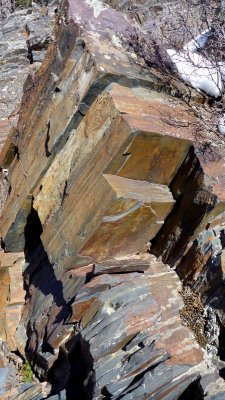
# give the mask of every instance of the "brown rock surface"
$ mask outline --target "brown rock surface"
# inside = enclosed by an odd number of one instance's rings
[[[24,22],[29,21],[32,34],[28,46],[34,52],[45,50],[49,42],[49,17],[23,11],[13,15],[2,25],[2,35],[18,45],[23,66],[8,84],[19,81],[14,93],[10,95],[11,86],[6,87],[12,66],[11,56],[18,57],[8,45],[4,56],[10,71],[2,85],[4,95],[0,139],[4,145],[0,157],[1,168],[7,169],[7,182],[2,193],[1,234],[4,250],[0,254],[0,335],[14,352],[18,350],[28,358],[38,377],[50,383],[32,385],[16,397],[23,399],[42,399],[50,394],[63,398],[96,399],[153,400],[187,400],[191,398],[220,400],[224,393],[224,385],[217,372],[224,367],[221,353],[224,319],[224,263],[222,251],[225,245],[223,229],[225,210],[223,163],[224,147],[220,148],[220,159],[210,159],[202,150],[202,141],[196,137],[197,116],[189,104],[171,96],[159,72],[143,68],[144,64],[128,43],[136,33],[147,40],[146,30],[137,21],[97,0],[69,0],[56,9],[54,31],[56,39],[49,44],[45,58],[39,69],[28,64],[24,38],[15,22],[16,15]],[[181,322],[180,311],[184,304],[181,295],[182,286],[176,272],[164,263],[175,266],[183,282],[204,296],[206,307],[205,323],[206,349],[200,348],[191,330]],[[199,97],[194,91],[190,94],[192,105]],[[204,140],[215,139],[210,131]],[[162,262],[149,252],[161,257]]]
[[[1,286],[0,307],[0,330],[1,328],[0,336],[2,340],[7,341],[8,347],[10,351],[16,351],[18,347],[16,341],[16,330],[19,324],[21,318],[21,314],[24,302],[25,296],[25,292],[23,287],[22,270],[24,262],[24,257],[23,253],[6,253],[0,252],[0,276],[1,274],[0,282]]]
[[[91,357],[92,361],[92,368],[95,372],[97,381],[93,389],[95,394],[93,398],[99,398],[101,392],[110,390],[115,396],[126,392],[126,388],[136,375],[141,376],[148,381],[148,369],[160,364],[159,372],[166,374],[164,383],[158,381],[157,372],[155,380],[150,385],[154,384],[157,388],[157,393],[166,392],[172,385],[173,376],[179,385],[174,390],[174,399],[185,390],[191,380],[198,376],[197,368],[192,376],[192,367],[203,362],[203,352],[197,344],[189,329],[181,326],[179,310],[182,305],[182,299],[178,292],[181,288],[180,282],[175,273],[149,255],[143,259],[139,257],[116,261],[117,275],[113,261],[111,266],[112,275],[104,273],[104,263],[101,272],[97,269],[95,278],[95,266],[92,274],[93,278],[89,282],[79,289],[77,285],[77,278],[69,283],[73,288],[72,294],[77,293],[75,299],[71,305],[73,314],[66,316],[66,309],[51,307],[49,319],[55,320],[52,330],[52,324],[47,323],[47,331],[43,337],[40,330],[44,328],[44,320],[39,317],[47,312],[47,304],[38,303],[31,311],[31,307],[37,300],[37,290],[32,289],[29,301],[29,329],[39,333],[35,340],[30,337],[27,350],[30,355],[34,352],[38,355],[39,370],[51,368],[53,376],[56,375],[63,385],[67,381],[69,370],[74,368],[73,356],[81,345],[86,358]],[[68,356],[69,366],[63,357],[61,368],[54,366],[54,362],[61,350]],[[71,377],[72,381],[68,382],[67,390],[81,390],[77,381]],[[48,284],[39,281],[40,291],[45,292],[50,283],[48,278]],[[64,325],[60,322],[56,325],[57,318],[63,311],[65,316]],[[69,277],[79,276],[79,269],[69,270]],[[181,367],[182,375],[186,370],[185,379],[179,377],[179,365],[186,365],[185,370]],[[147,270],[143,273],[131,272],[137,263],[140,269]],[[50,355],[40,349],[45,347],[54,349],[54,354]],[[134,367],[129,367],[129,360],[137,357]],[[59,292],[55,297],[55,304],[60,296]],[[61,280],[65,285],[62,289],[66,289],[67,281]],[[165,336],[165,323],[168,328]],[[146,393],[151,394],[150,387]],[[36,279],[40,280],[36,271]],[[120,274],[120,269],[126,273]],[[132,356],[139,348],[139,352]],[[68,371],[65,375],[65,367]],[[109,270],[109,261],[107,266]]]

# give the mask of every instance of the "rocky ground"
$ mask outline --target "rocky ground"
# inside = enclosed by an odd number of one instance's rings
[[[0,61],[1,68],[0,77],[0,88],[1,92],[0,109],[1,126],[0,141],[1,149],[6,139],[16,125],[20,105],[24,91],[28,90],[29,84],[26,77],[30,76],[30,80],[39,67],[45,55],[46,49],[49,43],[53,40],[52,31],[52,23],[53,25],[51,9],[49,11],[50,15],[42,15],[48,12],[39,7],[35,6],[32,8],[17,11],[9,15],[7,19],[3,19],[0,23],[0,46],[1,50]],[[27,87],[24,87],[25,80]]]
[[[48,6],[33,4],[33,8],[17,11],[2,19],[0,27],[1,63],[0,82],[1,92],[0,117],[1,210],[0,297],[0,396],[6,399],[78,399],[171,400],[222,400],[225,394],[224,371],[225,366],[224,261],[225,205],[223,163],[225,149],[223,139],[214,132],[203,130],[197,139],[199,109],[210,120],[210,104],[203,105],[205,98],[173,77],[168,81],[154,64],[151,68],[139,44],[150,47],[149,33],[152,28],[152,12],[156,21],[163,21],[169,10],[175,10],[179,2],[110,2],[70,0],[56,10],[54,4]]]
[[[44,57],[48,44],[53,40],[51,15],[53,17],[53,10],[49,7],[49,13],[41,7],[34,4],[33,8],[14,11],[12,14],[13,6],[11,3],[4,2],[1,6],[0,39],[1,54],[0,59],[1,68],[0,73],[0,85],[1,89],[0,110],[1,125],[0,132],[0,147],[2,149],[7,138],[15,144],[16,140],[16,124],[19,117],[19,109],[23,94],[26,89],[24,86],[28,76],[32,76],[39,67]],[[25,360],[13,352],[15,348],[12,344],[12,339],[9,339],[9,334],[13,336],[18,323],[17,316],[20,316],[18,301],[24,303],[24,295],[22,291],[18,297],[18,287],[15,280],[13,291],[17,291],[17,298],[11,300],[8,298],[7,302],[11,305],[7,312],[7,318],[11,319],[9,325],[12,333],[3,332],[5,325],[2,320],[6,317],[1,317],[1,342],[0,395],[1,399],[11,399],[20,395],[35,383],[23,382],[23,376],[18,372]],[[1,193],[0,209],[2,209],[4,203],[10,186],[8,176],[7,165],[1,171],[0,189]],[[5,269],[9,264],[9,259],[6,263],[1,256],[1,316],[3,313],[3,309],[6,299],[4,296],[4,286],[8,281],[9,275],[5,273]],[[14,157],[16,147],[12,144],[10,158]],[[21,280],[22,269],[17,276],[14,269],[13,274]],[[29,28],[29,32],[25,30],[27,25]]]

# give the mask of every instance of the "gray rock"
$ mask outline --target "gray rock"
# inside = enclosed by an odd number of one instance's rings
[[[24,393],[27,389],[33,386],[33,384],[31,383],[25,383],[21,385],[18,389],[19,394],[20,394]]]
[[[0,368],[0,394],[4,394],[4,386],[5,386],[7,382],[7,378],[10,372],[10,368],[8,367],[4,367],[6,368]]]

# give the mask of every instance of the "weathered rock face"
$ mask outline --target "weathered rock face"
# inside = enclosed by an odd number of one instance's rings
[[[42,265],[38,264],[30,286],[30,298],[25,309],[29,314],[25,316],[29,322],[27,351],[32,357],[39,372],[45,374],[50,368],[50,376],[56,390],[66,387],[68,398],[80,391],[81,398],[99,398],[106,393],[118,399],[122,394],[129,397],[128,392],[134,391],[131,398],[135,398],[137,390],[143,398],[147,394],[170,392],[178,397],[192,381],[198,378],[200,370],[196,369],[192,372],[190,368],[203,361],[203,353],[196,343],[189,329],[180,325],[179,309],[182,305],[182,300],[177,290],[181,286],[174,272],[150,256],[142,258],[138,257],[69,270],[56,284],[53,271],[48,273],[48,282],[45,278],[40,281],[40,268],[46,271],[51,268],[47,263],[47,259],[42,258]],[[167,375],[163,384],[158,378],[158,373]],[[139,384],[129,387],[136,377],[140,379]],[[148,372],[158,365],[153,378]],[[171,334],[164,336],[166,323]],[[164,310],[159,306],[162,302],[169,305]],[[177,378],[179,383],[174,390],[173,380]],[[73,380],[81,367],[79,380]],[[84,358],[79,367],[79,352]],[[40,290],[45,296],[45,302],[40,298]],[[49,307],[48,318],[42,319]],[[170,293],[177,293],[177,297],[170,298]],[[54,305],[50,297],[54,295]],[[177,342],[181,345],[178,351]],[[144,381],[149,388],[145,389]],[[55,287],[55,294],[51,289]],[[179,366],[185,364],[185,368]]]
[[[31,77],[35,72],[44,56],[45,50],[48,43],[52,40],[50,20],[49,16],[43,16],[40,9],[35,10],[27,9],[18,11],[12,14],[6,19],[0,22],[0,39],[1,51],[0,60],[1,64],[0,83],[1,94],[0,107],[0,116],[1,120],[0,131],[0,147],[1,151],[6,139],[11,152],[8,153],[9,159],[5,161],[5,167],[8,168],[8,164],[11,160],[13,151],[12,144],[16,145],[15,141],[17,136],[16,129],[19,110],[23,93],[29,89]],[[4,149],[1,158],[1,166],[3,161]],[[25,27],[27,24],[29,31],[26,31]]]
[[[142,29],[148,33],[157,41],[163,41],[166,47],[171,47],[172,43],[176,47],[182,47],[184,43],[184,40],[188,41],[188,37],[192,38],[199,34],[199,29],[204,29],[204,24],[210,23],[213,14],[208,2],[203,11],[201,0],[188,1],[186,0],[164,0],[160,1],[156,0],[128,0],[124,1],[112,0],[106,0],[105,3],[120,11],[124,12],[131,18],[141,25]],[[213,12],[220,3],[218,2],[213,3]],[[204,12],[205,19],[202,18],[202,13]],[[181,22],[185,20],[185,26]]]
[[[22,269],[22,265],[24,261],[23,253],[19,254],[14,253],[13,258],[5,254],[1,254],[1,265],[0,270],[2,277],[1,281],[2,285],[2,289],[1,291],[3,295],[1,299],[3,303],[1,306],[1,339],[7,342],[11,350],[15,351],[18,347],[15,340],[16,330],[18,326],[21,316],[22,307],[24,303],[24,298],[25,294],[23,288],[23,282],[21,281]]]
[[[15,2],[12,0],[2,0],[0,6],[0,20],[2,20],[6,18],[8,16],[14,11],[15,7]]]
[[[33,56],[48,47],[43,63],[26,64],[18,87],[16,107],[21,103],[9,134],[3,123],[2,138],[4,144],[0,157],[2,171],[1,232],[3,250],[0,254],[1,295],[0,299],[1,337],[8,342],[10,349],[26,355],[38,377],[46,382],[28,388],[17,398],[24,399],[57,398],[74,399],[151,399],[158,400],[219,399],[224,395],[225,386],[218,373],[223,367],[221,352],[223,345],[223,254],[219,254],[223,247],[225,205],[223,164],[224,146],[220,151],[220,160],[208,158],[200,140],[196,140],[196,126],[198,121],[189,104],[170,95],[172,89],[165,85],[159,71],[149,71],[128,43],[134,35],[147,38],[144,28],[121,12],[98,1],[68,0],[55,12],[54,39],[41,26],[49,23],[48,16],[39,16],[41,35],[30,36],[28,46]],[[207,332],[200,332],[208,339],[206,350],[200,347],[189,327],[183,325],[179,314],[184,304],[181,295],[182,286],[179,277],[204,296],[208,312]],[[16,14],[4,22],[3,33],[10,31]],[[13,98],[9,96],[10,105],[5,109],[3,117],[9,122]],[[219,347],[210,365],[209,352],[215,350],[214,341]],[[190,95],[192,104],[201,99],[193,90]],[[30,17],[21,12],[24,23]],[[31,14],[31,28],[36,16]],[[213,139],[211,132],[204,140]],[[213,311],[213,306],[217,310],[218,320]],[[26,297],[23,291],[22,272]],[[21,46],[26,42],[23,36]]]

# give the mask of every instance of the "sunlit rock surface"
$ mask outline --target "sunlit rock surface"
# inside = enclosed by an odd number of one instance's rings
[[[1,227],[2,249],[0,256],[0,336],[11,352],[17,351],[28,359],[41,383],[37,381],[26,387],[17,386],[11,397],[21,399],[127,399],[182,400],[221,400],[225,392],[223,377],[224,359],[224,253],[224,225],[225,205],[223,163],[224,145],[216,156],[197,137],[198,120],[189,103],[178,98],[179,90],[173,91],[157,70],[149,70],[130,44],[131,38],[138,34],[146,39],[147,27],[136,18],[130,18],[120,9],[98,1],[68,0],[56,12],[49,6],[49,14],[41,7],[34,12],[20,10],[1,23],[3,47],[12,46],[2,56],[13,80],[6,74],[0,82],[3,88],[1,141]],[[201,294],[206,310],[206,344],[201,348],[189,326],[185,326],[179,315],[184,306],[182,295],[182,282]],[[190,89],[189,100],[192,106],[202,101],[202,97]],[[13,75],[12,62],[16,64],[17,75]],[[187,93],[188,89],[180,82],[179,87]],[[30,32],[24,32],[24,23],[28,24]],[[15,42],[22,55],[15,54]],[[33,60],[30,65],[31,46]]]

